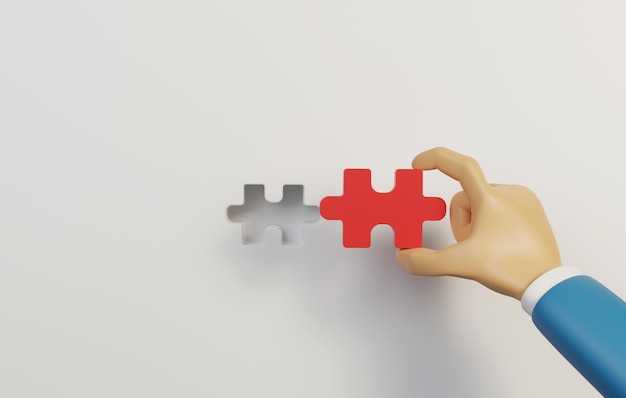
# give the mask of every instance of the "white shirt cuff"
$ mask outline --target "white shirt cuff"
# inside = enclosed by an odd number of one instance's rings
[[[572,267],[564,266],[559,266],[548,271],[540,276],[528,286],[522,297],[521,302],[522,307],[531,317],[535,306],[543,296],[546,293],[552,288],[561,282],[572,277],[582,275],[579,271]]]

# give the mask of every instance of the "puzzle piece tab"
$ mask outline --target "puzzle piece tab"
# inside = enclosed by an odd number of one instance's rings
[[[344,192],[342,196],[334,196],[326,197],[321,201],[320,210],[322,217],[329,220],[341,220],[343,224],[343,247],[362,248],[370,247],[371,241],[371,231],[377,224],[388,224],[393,228],[395,237],[395,247],[400,248],[409,248],[422,247],[422,225],[424,221],[439,220],[445,216],[446,210],[446,204],[444,200],[438,197],[424,197],[422,192],[423,180],[423,170],[411,169],[404,169],[396,170],[396,184],[393,190],[387,193],[381,193],[374,191],[371,185],[371,169],[345,169],[344,174]]]
[[[244,204],[231,206],[227,210],[227,215],[230,221],[243,223],[243,234],[242,239],[244,244],[258,244],[264,242],[265,230],[270,225],[278,225],[282,232],[282,243],[286,245],[299,244],[303,242],[303,223],[311,223],[319,220],[319,206],[308,206],[303,203],[304,196],[303,192],[304,188],[302,185],[283,185],[283,199],[279,202],[268,202],[265,198],[265,192],[264,185],[244,185]]]

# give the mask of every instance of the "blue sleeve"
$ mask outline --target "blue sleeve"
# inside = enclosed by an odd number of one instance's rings
[[[532,313],[533,321],[540,331],[569,362],[605,397],[626,397],[626,303],[597,281],[587,276],[577,276],[562,281],[545,293],[537,303]]]

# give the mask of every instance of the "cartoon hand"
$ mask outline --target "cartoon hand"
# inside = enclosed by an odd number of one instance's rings
[[[562,265],[557,244],[550,225],[541,203],[533,192],[525,187],[517,185],[492,185],[488,184],[478,163],[472,158],[445,148],[439,147],[424,152],[416,156],[411,164],[413,168],[427,170],[437,169],[461,183],[463,190],[454,195],[450,203],[450,218],[452,230],[457,243],[438,251],[422,248],[398,250],[396,257],[401,266],[413,274],[434,276],[447,275],[475,280],[495,291],[520,300],[527,287],[538,277],[549,270]]]

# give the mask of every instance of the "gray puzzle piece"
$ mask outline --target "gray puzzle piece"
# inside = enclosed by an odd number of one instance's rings
[[[318,221],[320,217],[319,207],[304,205],[303,185],[283,185],[283,199],[278,202],[268,202],[265,198],[265,192],[264,185],[244,185],[244,205],[232,205],[226,210],[229,221],[243,223],[243,235],[242,240],[244,244],[256,244],[263,243],[266,228],[271,225],[276,225],[280,227],[282,232],[282,244],[287,245],[295,245],[303,243],[303,223],[310,223]]]

